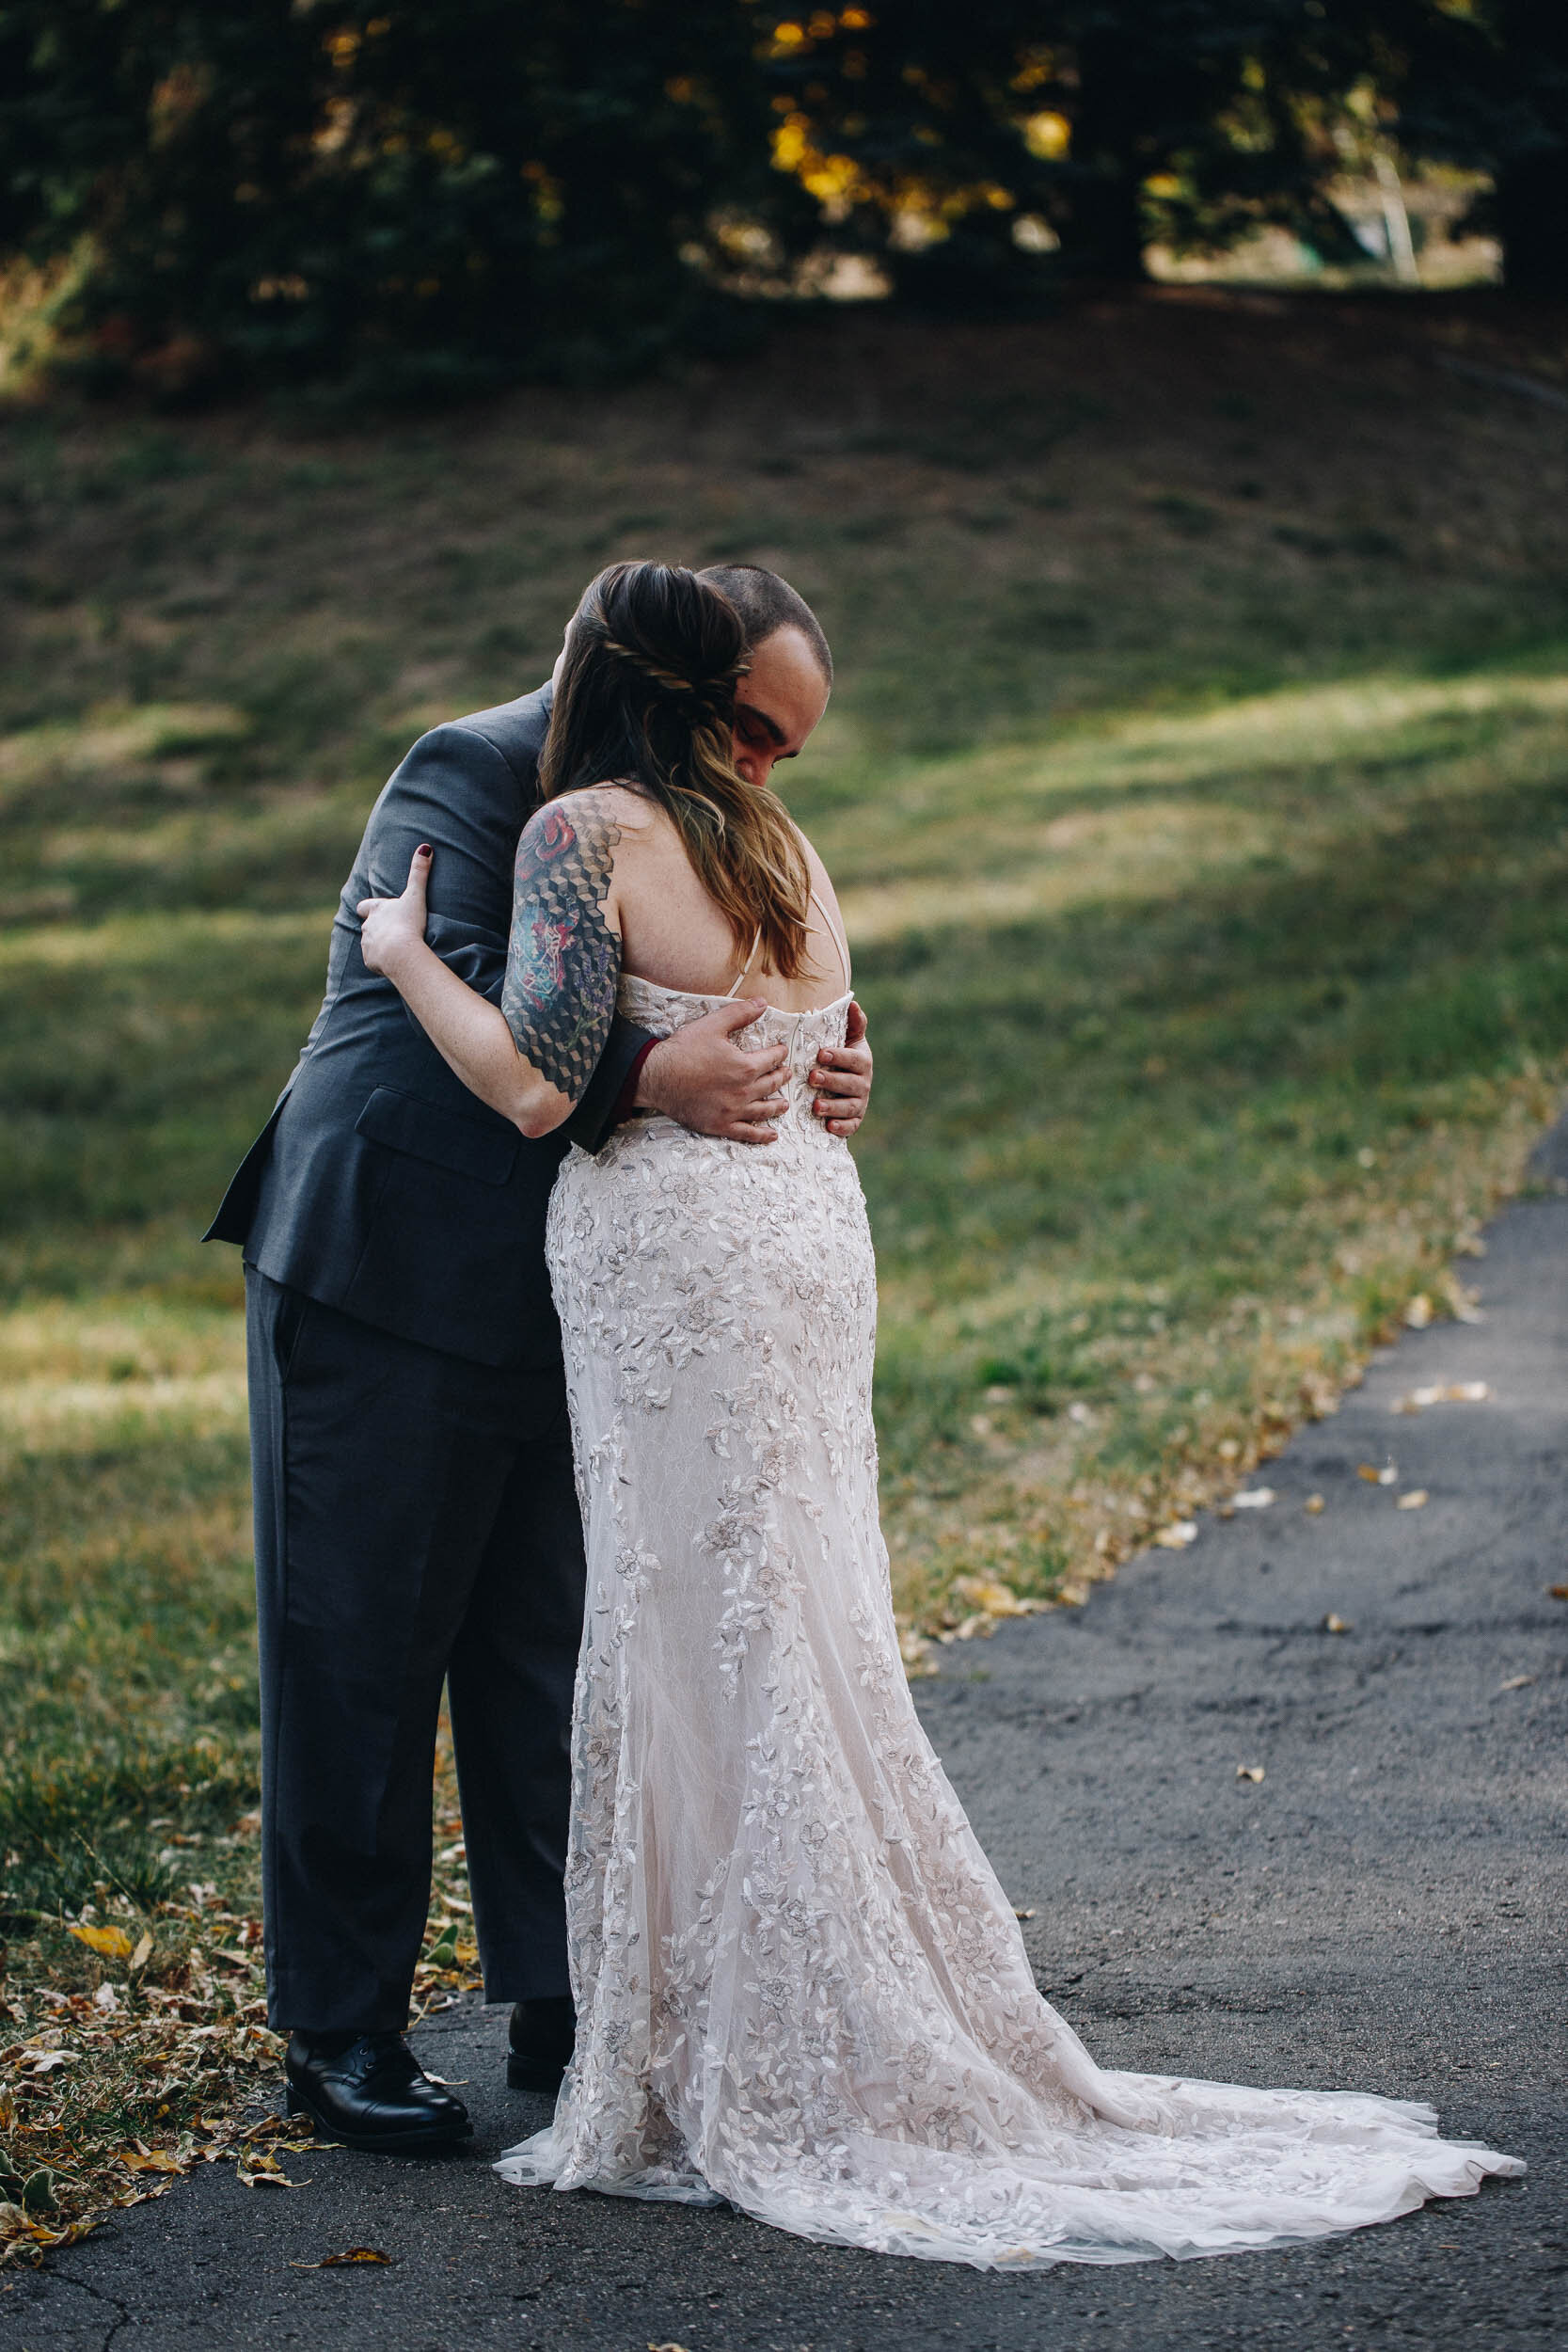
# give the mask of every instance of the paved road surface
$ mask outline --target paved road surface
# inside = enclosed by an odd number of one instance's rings
[[[947,1655],[920,1708],[1018,1905],[1041,1984],[1108,2064],[1222,2078],[1377,2090],[1434,2101],[1449,2130],[1525,2155],[1529,2176],[1379,2229],[1283,2253],[1005,2276],[811,2247],[736,2217],[505,2188],[483,2160],[544,2120],[543,2105],[503,2090],[501,2015],[469,2008],[425,2026],[417,2043],[432,2069],[464,2084],[479,2130],[471,2158],[401,2163],[328,2152],[286,2161],[308,2188],[249,2192],[217,2166],[0,2292],[4,2352],[127,2352],[328,2344],[343,2352],[635,2352],[668,2344],[710,2352],[1158,2352],[1158,2347],[1541,2347],[1568,2344],[1568,1606],[1547,1589],[1568,1580],[1568,1198],[1520,1201],[1496,1225],[1480,1276],[1487,1320],[1408,1337],[1334,1418],[1303,1433],[1270,1472],[1275,1505],[1204,1525],[1193,1549],[1135,1562],[1082,1611],[1026,1621]],[[1393,1403],[1418,1385],[1484,1379],[1493,1398],[1395,1418]],[[392,2266],[321,2272],[292,2267],[358,2243],[387,2249]],[[1355,1470],[1393,1454],[1402,1488],[1373,1488]],[[1548,1147],[1547,1171],[1568,1175],[1568,1127]],[[1396,1510],[1396,1491],[1428,1488],[1425,1509]]]

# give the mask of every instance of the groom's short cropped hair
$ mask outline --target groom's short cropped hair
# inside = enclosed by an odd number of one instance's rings
[[[800,594],[776,573],[752,564],[721,564],[703,568],[697,577],[720,590],[736,608],[744,628],[748,646],[756,646],[783,628],[795,628],[805,637],[830,688],[834,677],[830,645],[815,613]]]

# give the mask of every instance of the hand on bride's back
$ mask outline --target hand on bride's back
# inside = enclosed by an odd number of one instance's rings
[[[740,999],[683,1026],[676,1034],[658,1042],[641,1066],[636,1098],[638,1107],[660,1112],[693,1132],[748,1143],[767,1143],[777,1139],[772,1122],[787,1105],[781,1083],[789,1057],[784,1044],[746,1051],[736,1042],[736,1034],[753,1023],[766,1009],[762,999]]]

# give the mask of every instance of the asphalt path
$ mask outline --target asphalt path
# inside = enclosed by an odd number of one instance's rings
[[[0,2285],[0,2345],[12,2352],[332,2344],[343,2352],[637,2352],[677,2344],[690,2352],[1145,2352],[1165,2347],[1542,2347],[1568,2344],[1568,1604],[1549,1592],[1568,1578],[1568,1197],[1551,1193],[1510,1206],[1475,1267],[1485,1319],[1413,1333],[1373,1363],[1364,1386],[1266,1470],[1274,1504],[1203,1522],[1190,1550],[1145,1555],[1081,1609],[1006,1625],[990,1641],[950,1648],[920,1710],[1018,1907],[1040,1984],[1106,2064],[1220,2079],[1377,2091],[1435,2103],[1447,2131],[1525,2156],[1529,2174],[1382,2227],[1284,2252],[1005,2275],[810,2246],[736,2216],[505,2187],[484,2160],[546,2120],[544,2103],[505,2090],[503,2013],[468,2005],[422,2025],[415,2042],[428,2067],[461,2086],[478,2126],[470,2155],[401,2162],[325,2149],[284,2159],[298,2189],[245,2189],[227,2165],[208,2168],[46,2266]],[[1487,1399],[1396,1412],[1413,1390],[1481,1381]],[[356,2245],[385,2250],[387,2266],[308,2267]],[[1544,1148],[1543,1173],[1568,1180],[1568,1125]],[[1398,1485],[1371,1486],[1357,1470],[1393,1460]]]

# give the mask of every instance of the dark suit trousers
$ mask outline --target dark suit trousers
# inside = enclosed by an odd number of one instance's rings
[[[247,1268],[247,1339],[254,1476],[262,1727],[263,1883],[270,2023],[279,2028],[388,2030],[404,2026],[430,1897],[433,1759],[443,1680],[449,1691],[475,1919],[487,1998],[500,2002],[568,1993],[562,1880],[568,1816],[571,1698],[583,1614],[584,1564],[562,1369],[499,1372],[374,1329]]]

